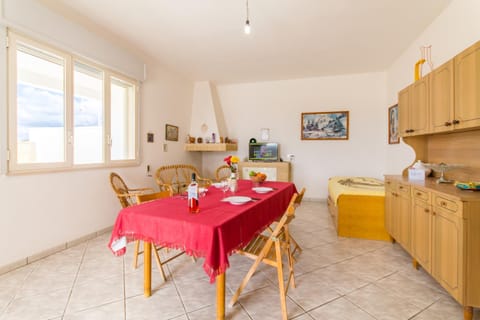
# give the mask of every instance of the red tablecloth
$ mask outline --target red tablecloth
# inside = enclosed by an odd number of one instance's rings
[[[262,186],[275,188],[271,193],[259,194],[251,190],[252,184],[250,180],[238,180],[239,186],[237,193],[227,192],[227,196],[247,196],[258,199],[242,205],[233,205],[227,202],[222,202],[224,192],[214,187],[210,187],[205,197],[200,197],[200,212],[196,214],[189,213],[186,199],[178,196],[144,203],[123,209],[119,213],[113,229],[110,241],[108,245],[116,255],[123,255],[126,250],[126,241],[144,240],[160,245],[185,250],[187,254],[205,257],[204,269],[210,277],[210,281],[214,282],[217,275],[223,273],[229,267],[228,256],[235,250],[247,244],[254,236],[262,231],[278,217],[284,213],[292,196],[296,191],[295,184],[283,182],[264,182]]]

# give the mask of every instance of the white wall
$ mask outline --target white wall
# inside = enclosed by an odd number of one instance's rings
[[[420,57],[420,47],[423,45],[432,45],[431,53],[434,68],[439,66],[480,39],[480,1],[476,0],[454,0],[422,34],[421,33],[406,51],[402,53],[392,66],[387,71],[387,100],[389,105],[395,104],[398,100],[397,95],[398,91],[413,82],[414,66]],[[387,150],[386,167],[387,173],[399,173],[414,160],[414,154],[411,148],[402,143],[399,145],[390,145]],[[430,72],[428,68],[424,67],[425,73]]]
[[[82,170],[78,171],[10,176],[4,174],[0,176],[0,266],[0,271],[23,262],[26,257],[37,254],[113,225],[120,206],[109,184],[108,178],[110,171],[118,171],[130,186],[154,186],[153,178],[146,176],[146,164],[152,164],[152,170],[161,164],[186,162],[201,165],[201,157],[183,151],[183,142],[189,126],[193,83],[183,79],[157,65],[154,61],[147,62],[148,78],[143,84],[141,90],[141,129],[140,133],[142,161],[141,166],[118,168]],[[3,142],[6,132],[3,121],[6,116],[6,85],[3,78],[6,73],[6,60],[4,52],[4,46],[0,46],[0,119],[2,126],[0,135]],[[180,142],[168,142],[168,152],[162,152],[165,123],[174,124],[180,126]],[[146,132],[155,132],[155,142],[146,144]],[[0,44],[5,42],[5,30],[0,24]],[[1,142],[0,147],[5,148],[5,144]],[[75,33],[70,36],[75,39]],[[4,155],[4,148],[0,153]]]
[[[383,178],[385,162],[387,123],[387,112],[385,94],[386,90],[384,73],[363,74],[269,82],[223,85],[217,87],[219,102],[224,114],[229,138],[239,139],[239,149],[236,153],[243,159],[248,157],[248,142],[252,137],[260,141],[260,128],[270,128],[270,140],[280,143],[281,157],[286,160],[286,154],[296,154],[293,164],[293,179],[298,188],[307,187],[307,198],[326,199],[328,178],[335,175],[363,175]],[[346,141],[328,141],[324,140],[304,141],[300,140],[301,112],[341,111],[347,109],[350,113],[350,138]],[[214,169],[222,164],[223,158],[230,153],[204,153],[203,160],[204,171],[214,177]]]

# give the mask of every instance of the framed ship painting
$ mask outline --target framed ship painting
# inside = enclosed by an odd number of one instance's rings
[[[388,112],[388,143],[391,144],[397,144],[400,142],[400,138],[398,130],[399,130],[398,125],[398,104],[389,107]]]
[[[349,136],[349,111],[336,111],[332,112],[321,112],[301,113],[301,140],[348,140]]]

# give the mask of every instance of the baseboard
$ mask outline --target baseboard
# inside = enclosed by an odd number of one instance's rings
[[[113,226],[109,226],[111,227],[104,228],[97,231],[78,238],[56,246],[50,248],[21,259],[9,264],[0,267],[0,275],[1,275],[44,258],[59,252],[90,240],[98,236],[108,232],[112,232]]]

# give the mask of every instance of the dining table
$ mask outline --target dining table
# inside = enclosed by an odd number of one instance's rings
[[[116,219],[108,246],[116,256],[125,254],[128,242],[136,240],[144,241],[144,296],[149,297],[151,293],[151,256],[152,244],[185,251],[189,255],[204,258],[203,268],[212,283],[216,283],[216,319],[225,319],[225,288],[226,270],[230,266],[228,257],[238,249],[248,244],[253,238],[264,230],[284,213],[293,195],[297,191],[295,185],[290,182],[264,181],[260,186],[256,186],[252,181],[239,179],[237,191],[233,193],[229,191],[225,193],[219,188],[212,186],[199,198],[199,212],[194,214],[189,212],[185,195],[177,195],[167,198],[159,199],[123,208],[119,213]]]

